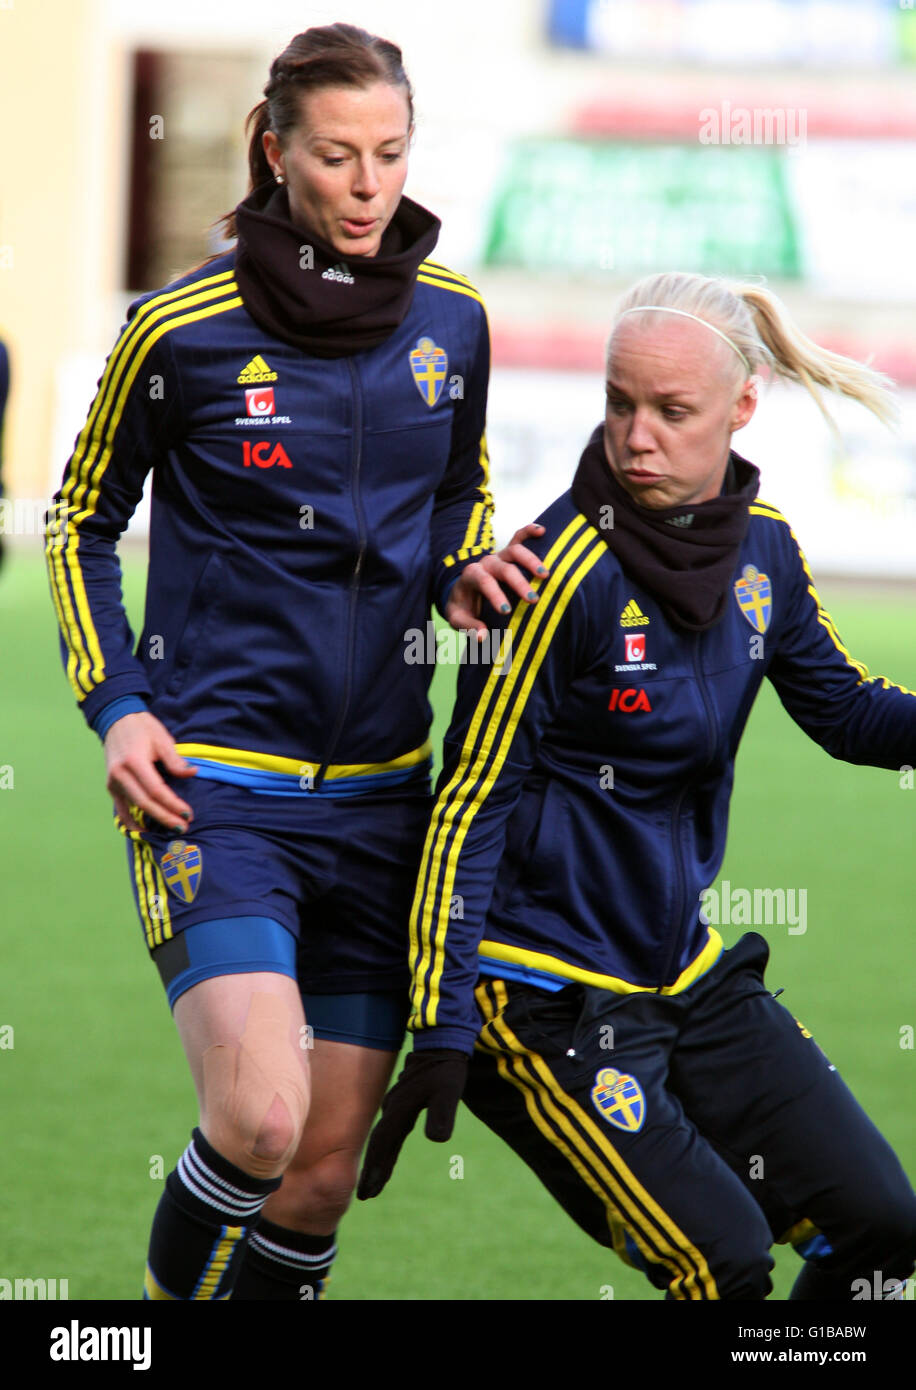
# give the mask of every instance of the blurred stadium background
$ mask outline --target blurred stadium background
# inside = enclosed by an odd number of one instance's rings
[[[269,61],[299,29],[344,18],[398,41],[415,88],[418,126],[406,191],[444,219],[437,258],[472,277],[488,302],[494,349],[489,434],[500,540],[567,486],[582,446],[602,412],[601,354],[616,293],[657,268],[767,278],[811,337],[883,368],[901,385],[901,430],[893,436],[860,410],[837,406],[841,443],[799,392],[772,386],[736,446],[762,468],[764,497],[787,511],[848,647],[873,670],[916,688],[916,9],[897,0],[476,0],[444,9],[409,0],[315,4],[270,0],[0,0],[0,334],[9,345],[14,383],[4,433],[3,570],[0,574],[0,903],[0,1278],[67,1278],[71,1298],[134,1298],[159,1179],[176,1162],[194,1118],[191,1084],[156,975],[146,962],[104,790],[100,750],[75,711],[60,668],[37,533],[129,301],[216,250],[209,227],[245,193],[244,116],[260,96]],[[916,1019],[912,777],[837,765],[807,741],[768,694],[755,712],[739,761],[730,846],[723,874],[733,885],[808,889],[807,932],[770,927],[773,982],[824,1045],[916,1178]],[[510,1154],[466,1115],[445,1151],[414,1138],[387,1195],[348,1216],[331,1297],[547,1299],[649,1296],[641,1279],[581,1237]],[[140,623],[145,542],[142,508],[122,549],[128,605]],[[447,719],[453,670],[436,676],[437,737]],[[785,1297],[795,1257],[779,1252],[776,1295]]]

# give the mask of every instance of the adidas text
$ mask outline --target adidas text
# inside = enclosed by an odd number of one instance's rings
[[[340,264],[323,271],[321,278],[326,280],[338,282],[344,284],[355,284],[355,278],[345,264]]]

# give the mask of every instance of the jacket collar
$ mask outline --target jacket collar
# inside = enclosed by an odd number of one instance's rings
[[[418,268],[436,244],[441,224],[437,217],[408,198],[402,197],[375,257],[353,257],[348,260],[316,234],[291,222],[287,189],[268,182],[253,191],[236,209],[238,240],[235,274],[244,305],[258,324],[274,336],[316,356],[331,358],[349,355],[377,345],[390,335],[406,317],[412,302]]]

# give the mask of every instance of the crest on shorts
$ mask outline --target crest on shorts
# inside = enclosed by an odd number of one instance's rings
[[[642,1089],[634,1077],[611,1068],[602,1068],[596,1075],[591,1094],[592,1103],[607,1122],[622,1130],[635,1133],[641,1129],[645,1116],[645,1102]]]
[[[161,858],[160,865],[167,886],[181,902],[190,903],[194,900],[199,886],[201,875],[201,852],[198,846],[181,840],[174,840],[168,844],[167,849]]]
[[[444,348],[437,346],[430,337],[421,337],[409,355],[410,366],[414,381],[423,399],[430,408],[436,404],[446,378],[448,359]]]
[[[764,633],[769,625],[772,609],[772,595],[770,579],[766,574],[759,572],[752,564],[743,567],[742,576],[734,585],[734,591],[740,609],[753,628],[759,633]]]

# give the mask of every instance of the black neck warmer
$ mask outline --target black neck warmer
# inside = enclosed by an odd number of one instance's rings
[[[722,495],[701,503],[653,509],[638,505],[615,479],[604,451],[603,426],[597,427],[582,455],[572,486],[573,502],[599,532],[626,572],[656,598],[669,619],[684,630],[703,631],[717,623],[725,611],[738,552],[749,525],[749,505],[759,492],[759,469],[731,451]]]
[[[399,326],[410,309],[419,265],[435,247],[441,225],[439,218],[403,196],[374,257],[354,256],[348,260],[317,235],[294,224],[290,219],[287,188],[268,183],[254,190],[236,209],[238,240],[235,275],[245,307],[260,326],[278,338],[316,356],[328,358],[347,356],[379,344]]]

